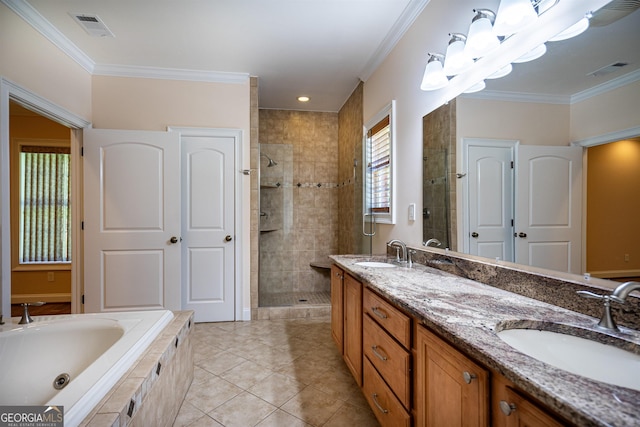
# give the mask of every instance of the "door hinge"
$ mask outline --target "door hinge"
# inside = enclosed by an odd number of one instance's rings
[[[510,164],[511,169],[514,169],[514,161],[511,161]]]
[[[81,302],[84,306],[85,300],[85,295],[83,294],[81,298]]]
[[[84,147],[81,147],[80,152],[81,157],[85,156],[84,155]]]
[[[84,230],[84,221],[81,221],[81,230]]]
[[[514,221],[515,220],[511,219],[511,224],[512,228],[514,225]]]

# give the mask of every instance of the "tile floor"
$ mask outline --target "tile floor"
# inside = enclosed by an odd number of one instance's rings
[[[254,426],[324,426],[373,427],[379,425],[360,390],[356,384],[332,341],[329,318],[269,320],[227,323],[197,323],[191,337],[194,350],[194,379],[175,421],[174,427],[235,426],[245,427]]]

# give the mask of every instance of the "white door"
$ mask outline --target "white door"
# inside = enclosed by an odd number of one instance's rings
[[[180,310],[180,202],[179,155],[179,134],[170,132],[130,131],[86,129],[84,135],[84,263],[85,312],[157,309],[163,308]]]
[[[183,219],[182,236],[182,309],[194,310],[194,321],[199,322],[226,321],[235,320],[235,181],[235,137],[182,136],[181,141],[182,183],[182,215]]]
[[[513,261],[514,254],[513,249],[513,166],[514,155],[512,147],[498,146],[477,146],[469,145],[468,150],[468,194],[469,216],[468,236],[464,236],[469,241],[469,253],[493,259],[497,258],[508,261]]]
[[[582,147],[526,146],[520,146],[518,152],[515,233],[516,231],[516,262],[539,267],[579,274],[581,269],[581,248],[582,152]]]

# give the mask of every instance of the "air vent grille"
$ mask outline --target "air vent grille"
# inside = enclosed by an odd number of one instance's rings
[[[603,76],[614,72],[628,65],[628,63],[624,62],[617,62],[612,64],[611,64],[601,68],[597,70],[587,74],[589,76],[595,76],[593,77]]]
[[[640,0],[614,0],[609,3],[594,13],[593,17],[590,20],[590,25],[596,27],[602,27],[610,24],[624,17],[640,8]]]
[[[72,13],[71,16],[89,35],[96,37],[114,37],[114,35],[97,15],[90,14],[86,14]]]

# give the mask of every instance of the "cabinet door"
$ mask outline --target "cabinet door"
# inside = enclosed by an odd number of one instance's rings
[[[489,388],[487,371],[447,344],[420,325],[417,329],[416,350],[416,383],[415,388],[417,425],[438,427],[443,426],[479,427],[488,425],[489,403],[488,395]]]
[[[516,390],[511,382],[502,376],[494,373],[492,377],[492,427],[560,427],[568,424],[559,422],[556,418],[532,401]]]
[[[344,351],[343,356],[346,363],[353,375],[358,385],[362,387],[362,284],[348,274],[344,274],[344,292],[343,296],[344,300],[344,335],[343,339]]]
[[[343,330],[344,326],[343,317],[343,283],[344,271],[334,264],[331,268],[331,325],[332,337],[341,354],[343,353]]]

